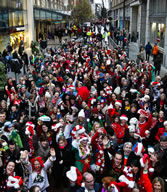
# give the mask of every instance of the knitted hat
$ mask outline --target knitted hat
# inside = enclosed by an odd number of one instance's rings
[[[85,118],[85,113],[83,109],[82,108],[78,114],[78,117],[82,117]]]
[[[121,100],[117,100],[115,103],[115,105],[120,105],[118,106],[122,107],[122,101]]]
[[[23,183],[23,182],[22,178],[18,176],[14,176],[13,178],[13,176],[9,176],[8,179],[7,183],[7,187],[14,187],[14,189],[19,189],[20,187]]]
[[[128,117],[126,115],[122,114],[120,117],[120,120],[123,120],[128,121]]]
[[[134,153],[138,156],[140,156],[144,151],[144,149],[143,144],[138,142],[139,143],[135,144],[134,148],[132,149],[134,149]]]
[[[69,171],[66,172],[66,177],[70,180],[77,183],[77,185],[81,186],[82,179],[82,175],[79,171],[78,168],[77,168],[73,166],[71,166]]]

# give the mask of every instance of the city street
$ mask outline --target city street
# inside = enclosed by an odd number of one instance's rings
[[[167,192],[167,187],[167,41],[167,0],[161,0],[33,0],[6,0],[0,2],[0,173],[0,192]]]

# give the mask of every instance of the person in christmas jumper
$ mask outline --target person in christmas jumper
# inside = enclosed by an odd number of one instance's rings
[[[145,111],[146,110],[141,109],[137,112],[140,114],[138,123],[138,127],[136,131],[136,133],[140,135],[141,137],[145,137],[145,133],[147,129],[148,130],[150,128],[152,120],[152,115]]]
[[[95,166],[93,162],[92,149],[90,144],[90,140],[89,136],[85,133],[82,133],[76,140],[78,140],[78,142],[76,142],[75,139],[72,143],[72,150],[74,151],[75,155],[75,161],[76,159],[75,165],[81,173],[83,173],[89,170],[95,170]]]
[[[51,155],[45,163],[43,161],[41,157],[36,157],[31,160],[31,164],[29,161],[28,158],[28,152],[24,154],[26,155],[20,160],[26,165],[26,167],[29,171],[30,174],[29,175],[28,188],[30,189],[33,185],[37,185],[39,186],[41,191],[46,192],[46,190],[49,186],[49,183],[47,174],[47,170],[52,164],[52,162],[56,160],[56,154],[54,149],[52,147],[50,150],[50,155]]]
[[[0,191],[3,192],[7,192],[10,188],[10,186],[7,186],[7,181],[8,183],[9,176],[14,177],[16,176],[16,172],[14,171],[18,171],[16,169],[16,163],[13,161],[8,161],[5,166],[0,167],[1,176],[0,179]],[[3,170],[4,167],[4,172]]]
[[[96,176],[97,182],[101,182],[102,177],[104,176],[105,170],[104,154],[103,147],[103,138],[105,133],[106,133],[105,129],[102,128],[98,130],[92,138],[91,141],[93,149],[95,153],[95,159],[96,163],[95,161],[96,169]]]

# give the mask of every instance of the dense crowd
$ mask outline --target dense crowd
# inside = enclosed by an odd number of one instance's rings
[[[43,56],[39,55],[34,51],[30,59],[30,64],[27,68],[24,76],[20,78],[18,83],[13,79],[9,77],[5,86],[6,99],[0,101],[0,136],[1,140],[0,155],[0,167],[1,171],[0,184],[0,192],[18,191],[45,192],[51,187],[52,191],[59,189],[62,191],[66,189],[71,192],[120,192],[153,192],[164,192],[167,180],[167,134],[166,77],[155,76],[154,66],[145,60],[137,64],[128,58],[126,52],[118,46],[115,50],[102,45],[102,41],[93,36],[82,41],[74,40],[64,42],[63,47],[53,50],[48,49]]]

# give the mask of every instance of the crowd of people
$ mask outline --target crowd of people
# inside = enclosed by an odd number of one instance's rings
[[[59,190],[66,190],[72,192],[147,192],[165,192],[167,181],[167,109],[166,96],[167,90],[166,77],[155,76],[154,66],[145,60],[137,64],[129,59],[125,51],[119,47],[112,49],[102,46],[102,42],[95,35],[83,41],[74,40],[66,41],[62,48],[47,50],[44,57],[34,52],[31,57],[25,74],[17,82],[9,76],[4,88],[6,97],[0,103],[0,167],[1,171],[0,184],[0,192],[7,192],[11,191],[18,192],[43,192]]]

